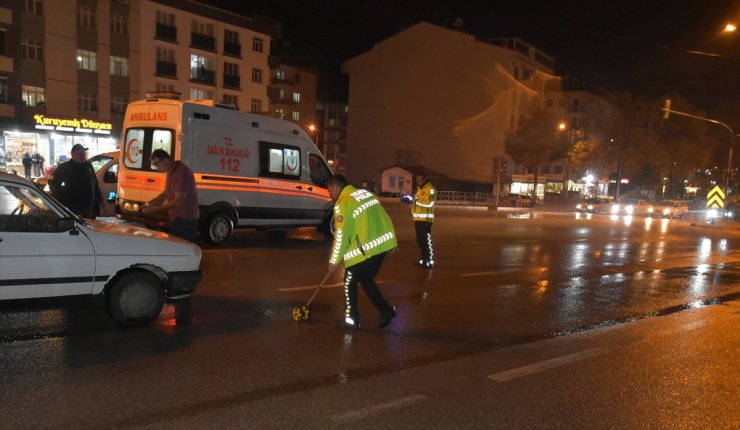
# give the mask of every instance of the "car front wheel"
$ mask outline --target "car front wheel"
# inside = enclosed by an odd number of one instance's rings
[[[148,272],[133,272],[123,275],[114,281],[107,294],[107,308],[111,316],[116,322],[126,325],[137,325],[149,323],[159,315],[163,307],[165,298],[164,287],[158,278]]]

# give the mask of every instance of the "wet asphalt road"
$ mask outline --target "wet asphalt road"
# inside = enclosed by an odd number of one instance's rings
[[[377,314],[361,292],[361,332],[346,332],[335,326],[342,314],[343,299],[336,273],[314,301],[311,320],[298,323],[291,320],[291,307],[305,303],[324,274],[330,244],[309,228],[283,234],[243,231],[226,248],[204,248],[205,279],[192,299],[168,304],[157,322],[148,328],[119,329],[98,309],[0,314],[0,414],[3,428],[111,428],[115,427],[220,428],[348,427],[353,428],[603,428],[702,428],[740,428],[735,398],[740,394],[738,300],[740,296],[740,231],[737,224],[708,226],[680,220],[612,219],[606,216],[579,217],[569,213],[494,214],[489,212],[440,209],[434,231],[437,267],[429,272],[412,266],[418,255],[405,206],[390,204],[400,241],[400,252],[388,258],[376,280],[400,314],[386,330],[376,330]],[[504,382],[488,377],[503,373]]]

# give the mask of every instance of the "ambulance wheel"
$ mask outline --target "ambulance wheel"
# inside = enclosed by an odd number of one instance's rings
[[[106,296],[107,302],[107,309],[112,318],[120,324],[129,325],[147,324],[156,318],[160,313],[164,305],[165,297],[163,285],[152,273],[138,271],[125,274],[115,280],[107,292]]]
[[[226,244],[233,234],[233,220],[227,215],[219,211],[208,216],[201,228],[201,235],[205,241],[211,244],[221,246]]]

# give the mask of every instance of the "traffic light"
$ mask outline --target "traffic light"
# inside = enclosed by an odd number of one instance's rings
[[[663,113],[663,117],[664,119],[668,119],[669,117],[671,104],[671,100],[668,98],[666,98],[664,104]]]

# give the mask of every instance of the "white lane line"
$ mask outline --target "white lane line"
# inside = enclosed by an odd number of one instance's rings
[[[574,362],[598,356],[609,352],[604,348],[593,348],[587,350],[555,358],[494,374],[488,376],[488,378],[498,382],[505,382],[513,379],[558,367]]]
[[[517,269],[505,269],[503,270],[496,271],[480,272],[464,273],[460,276],[466,277],[485,276],[486,276],[502,274],[507,273],[513,272]]]
[[[333,415],[330,416],[330,420],[337,424],[344,424],[366,418],[373,415],[377,415],[388,411],[400,409],[422,401],[427,400],[427,396],[418,394],[400,398],[387,402],[375,405],[365,408],[341,414]]]
[[[303,286],[282,288],[278,288],[277,291],[284,292],[300,291],[307,290],[311,290],[316,289],[319,285],[310,285],[308,286]],[[342,282],[338,282],[340,283],[326,284],[321,288],[336,288],[342,286],[343,284]],[[384,284],[394,282],[394,280],[383,280],[375,282],[378,284]]]
[[[683,326],[683,330],[689,331],[702,327],[706,325],[711,321],[708,320],[698,320],[700,321],[695,321],[687,324]]]

